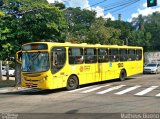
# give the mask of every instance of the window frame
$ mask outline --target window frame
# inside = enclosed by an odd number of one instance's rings
[[[135,61],[136,59],[136,49],[131,48],[129,49],[128,50],[128,61]],[[134,51],[134,53],[130,53],[130,51]]]
[[[88,48],[84,48],[84,60],[85,64],[88,64],[97,63],[97,49],[95,48],[90,48],[86,47]],[[87,55],[87,50],[90,50],[88,49],[93,49],[94,50],[93,53],[95,54],[90,54],[92,55],[88,54]]]
[[[50,51],[51,51],[50,55],[51,63],[51,70],[52,74],[54,74],[58,72],[65,66],[67,59],[66,50],[67,52],[66,47],[60,46],[55,46],[57,47],[52,47]],[[62,67],[60,64],[58,68],[58,65],[56,63],[59,61],[57,60],[58,61],[53,63],[52,59],[53,59],[52,55],[53,57],[53,51],[55,50],[52,50],[58,48],[56,49],[60,48],[58,49],[65,49],[63,51],[65,52],[62,54],[66,54],[64,55],[63,56],[64,60],[65,58],[63,65],[62,63]],[[58,56],[57,55],[57,57],[58,57]],[[55,65],[52,65],[53,64]]]
[[[137,49],[136,52],[136,60],[142,60],[142,49]],[[139,51],[140,51],[141,52],[139,52]],[[139,54],[140,53],[140,56]]]
[[[109,52],[108,54],[109,50],[108,48],[98,48],[98,62],[101,63],[109,62]],[[104,52],[104,54],[100,54],[100,50],[103,50]]]
[[[119,59],[122,63],[123,62],[128,60],[128,52],[127,48],[120,48],[119,51]],[[123,53],[121,52],[124,51]]]
[[[109,61],[112,62],[119,62],[119,49],[117,48],[109,48]],[[115,50],[116,50],[116,52],[112,52]]]
[[[69,59],[68,63],[71,65],[78,64],[83,64],[84,62],[84,51],[82,47],[69,47],[68,50],[68,61]],[[71,49],[80,49],[80,55],[74,55],[70,54],[71,50],[70,52]],[[73,58],[72,62],[71,63],[72,56]]]

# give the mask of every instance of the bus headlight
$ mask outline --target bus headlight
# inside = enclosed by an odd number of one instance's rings
[[[43,77],[40,81],[39,79],[39,82],[43,82],[47,80],[48,76]]]

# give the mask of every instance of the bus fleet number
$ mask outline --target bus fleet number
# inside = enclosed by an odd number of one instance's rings
[[[118,63],[118,67],[121,68],[119,67],[123,67],[123,63]]]

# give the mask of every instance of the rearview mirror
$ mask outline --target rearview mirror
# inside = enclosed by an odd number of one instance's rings
[[[22,64],[22,51],[18,51],[16,54],[16,61],[21,64]]]

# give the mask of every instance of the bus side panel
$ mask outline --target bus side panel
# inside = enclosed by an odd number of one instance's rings
[[[106,63],[103,63],[102,66],[102,70],[101,74],[102,78],[102,81],[114,79],[119,78],[119,74],[120,70],[119,69],[117,66],[118,66],[117,63],[118,62],[110,62]]]
[[[80,86],[81,84],[85,84],[86,82],[86,76],[83,70],[83,64],[79,65],[71,65],[65,66],[65,72],[66,72],[63,79],[63,83],[62,86],[65,87],[67,86],[67,81],[69,77],[69,76],[74,75],[76,75],[79,81]]]
[[[94,82],[96,82],[96,63],[94,64],[84,64],[83,68],[83,72],[85,76],[85,80],[82,80],[84,81],[80,83],[85,84]]]
[[[100,73],[101,81],[104,81],[110,79],[111,75],[110,66],[109,68],[109,63],[100,63]]]

